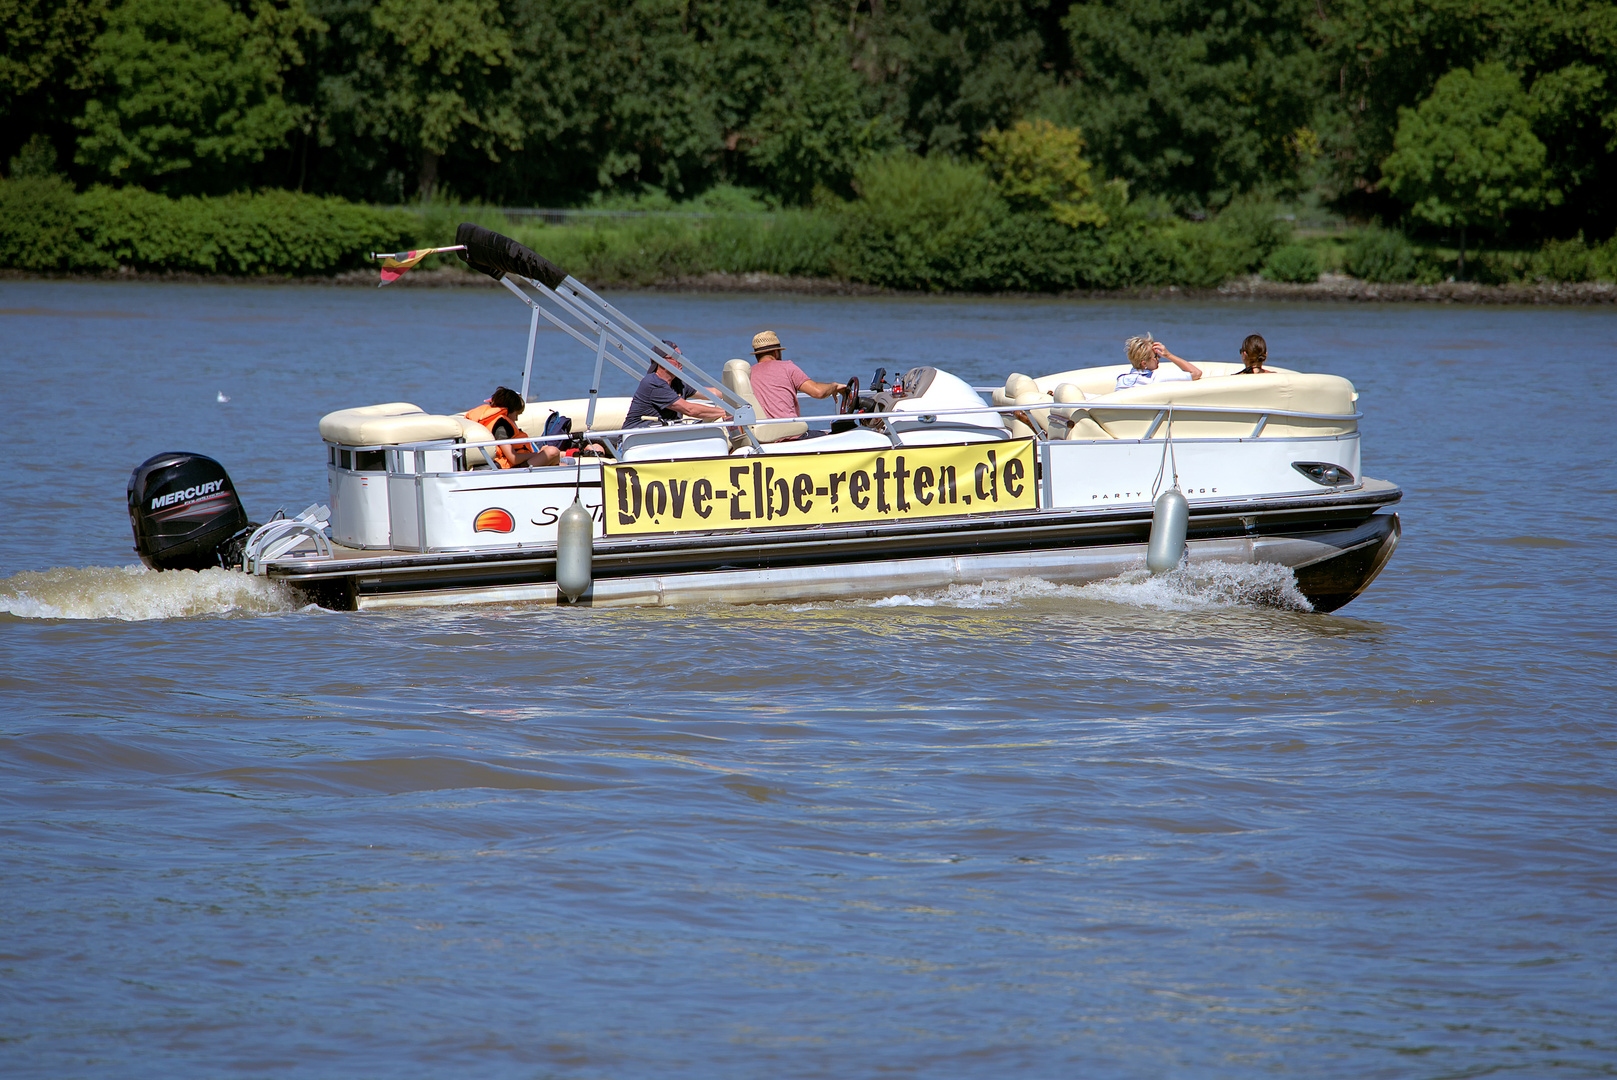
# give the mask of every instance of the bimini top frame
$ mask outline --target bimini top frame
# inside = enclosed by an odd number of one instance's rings
[[[458,255],[473,268],[494,278],[530,307],[532,317],[520,394],[527,401],[539,319],[543,318],[595,352],[595,365],[590,387],[585,426],[592,429],[605,364],[609,362],[638,382],[665,352],[661,340],[560,268],[517,241],[471,223],[462,223],[457,230],[456,243],[463,246]],[[703,388],[715,389],[744,431],[757,421],[750,406],[690,359],[680,355],[681,376],[699,379]],[[539,293],[537,301],[524,290],[523,284]]]

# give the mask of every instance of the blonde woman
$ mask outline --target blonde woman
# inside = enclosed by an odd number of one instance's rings
[[[1161,343],[1147,335],[1128,338],[1126,348],[1131,370],[1118,376],[1115,389],[1120,390],[1135,386],[1145,386],[1174,381],[1196,381],[1204,374],[1197,366],[1173,354]],[[1179,370],[1166,369],[1159,371],[1160,363],[1165,358]]]

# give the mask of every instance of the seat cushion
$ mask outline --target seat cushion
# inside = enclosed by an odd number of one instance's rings
[[[1051,396],[1032,390],[1025,389],[1009,403],[1018,406],[1022,406],[1026,415],[1042,428],[1048,427],[1049,410],[1028,407],[1051,404]],[[1033,431],[1014,414],[1005,414],[1004,418],[1013,438],[1025,438],[1043,433]],[[1024,376],[1025,386],[1030,387],[1033,381]]]
[[[336,411],[323,416],[319,424],[320,435],[328,441],[347,446],[378,446],[458,438],[462,430],[454,418],[425,413],[416,406],[408,403],[391,403]]]
[[[491,452],[478,449],[479,444],[493,443],[494,438],[491,432],[485,426],[462,415],[453,417],[458,423],[460,436],[467,445],[465,452],[465,463],[467,468],[494,467]]]
[[[520,426],[525,420],[542,429],[544,419],[551,411],[572,419],[572,432],[586,431],[585,420],[588,411],[589,397],[580,398],[530,402],[518,420]],[[624,425],[631,398],[602,396],[597,398],[594,422],[588,430],[608,431],[621,429]]]
[[[1277,370],[1273,374],[1211,378],[1129,388],[1094,400],[1140,408],[1098,413],[1112,436],[1137,439],[1156,426],[1155,438],[1167,437],[1167,425],[1156,424],[1163,405],[1202,406],[1226,411],[1215,413],[1182,413],[1173,419],[1174,438],[1209,438],[1250,437],[1260,417],[1271,411],[1315,414],[1316,418],[1275,416],[1266,421],[1261,437],[1336,436],[1357,431],[1355,393],[1352,383],[1340,376]]]
[[[751,364],[744,359],[734,358],[726,363],[721,377],[726,387],[753,408],[755,416],[762,418],[764,414],[752,390],[750,378]],[[799,436],[808,432],[808,425],[799,419],[773,423],[758,423],[753,426],[753,434],[759,443],[770,443]]]

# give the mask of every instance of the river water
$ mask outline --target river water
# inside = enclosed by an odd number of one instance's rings
[[[504,608],[336,615],[226,573],[152,575],[135,569],[123,490],[130,468],[159,450],[198,449],[225,463],[256,520],[325,498],[318,416],[337,408],[395,399],[452,412],[519,378],[527,313],[502,291],[0,283],[0,382],[13,463],[0,499],[0,1071],[9,1077],[1233,1077],[1611,1076],[1617,1069],[1617,750],[1613,532],[1617,317],[1610,309],[619,295],[618,304],[714,367],[770,327],[813,378],[935,363],[981,383],[1119,359],[1122,337],[1149,329],[1188,359],[1231,359],[1247,332],[1264,333],[1276,363],[1348,376],[1362,392],[1365,471],[1405,487],[1403,545],[1369,592],[1332,617],[1297,610],[1282,579],[1237,567],[1071,588],[1030,581],[854,602],[634,611]],[[547,333],[536,365],[545,396],[582,393],[591,356]]]

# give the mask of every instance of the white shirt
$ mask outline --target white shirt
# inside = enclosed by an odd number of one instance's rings
[[[1175,366],[1161,365],[1154,371],[1132,370],[1120,374],[1116,381],[1116,389],[1120,390],[1136,386],[1151,385],[1175,381],[1191,381],[1192,375]]]

